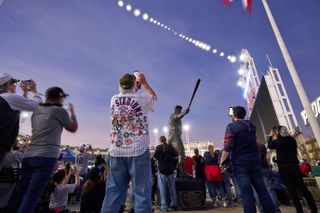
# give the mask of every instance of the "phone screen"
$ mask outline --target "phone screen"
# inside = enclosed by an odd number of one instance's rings
[[[229,107],[229,116],[232,117],[233,115],[233,108],[231,107]]]

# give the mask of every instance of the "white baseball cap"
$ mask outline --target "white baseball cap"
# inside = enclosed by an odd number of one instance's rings
[[[6,73],[0,73],[0,85],[3,85],[10,81],[17,82],[21,81],[20,80],[14,79],[10,74]]]

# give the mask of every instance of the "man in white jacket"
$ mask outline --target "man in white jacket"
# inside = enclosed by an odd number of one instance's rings
[[[16,140],[19,130],[20,111],[33,111],[42,101],[42,100],[36,89],[36,83],[32,80],[28,81],[28,83],[21,83],[21,88],[23,92],[22,96],[17,94],[16,93],[16,85],[20,80],[13,78],[10,74],[6,73],[0,73],[0,170],[1,170],[4,158],[5,158],[6,154],[10,151],[12,146],[16,143]],[[29,89],[33,94],[33,99],[29,99],[28,97]]]

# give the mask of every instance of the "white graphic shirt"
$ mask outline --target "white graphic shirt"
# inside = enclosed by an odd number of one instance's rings
[[[148,149],[149,143],[149,133],[148,120],[147,113],[154,110],[156,99],[150,95],[146,93],[141,94],[133,93],[122,93],[113,96],[111,100],[111,120],[112,122],[111,139],[110,155],[114,157],[129,157],[138,156],[144,153]]]

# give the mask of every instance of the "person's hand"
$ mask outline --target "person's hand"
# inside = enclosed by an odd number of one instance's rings
[[[146,79],[144,74],[140,72],[138,75],[137,80],[139,83],[139,84],[144,85],[146,84]]]
[[[31,79],[31,81],[28,87],[29,87],[30,90],[34,93],[38,92],[37,91],[36,86],[36,82]]]
[[[21,82],[20,85],[20,86],[22,90],[24,98],[25,97],[27,97],[29,88],[28,87],[27,85]]]
[[[69,112],[72,114],[70,115],[75,115],[74,106],[73,104],[69,103],[68,106]]]
[[[272,137],[276,134],[274,130],[271,130],[269,134],[269,137]]]

